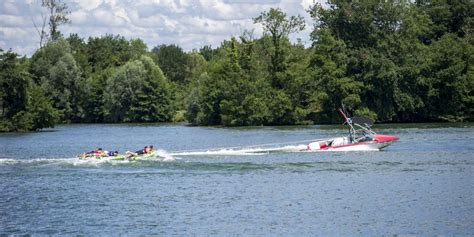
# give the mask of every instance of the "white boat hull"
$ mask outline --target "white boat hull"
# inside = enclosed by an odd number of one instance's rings
[[[390,142],[386,142],[382,143],[376,142],[372,142],[374,143],[370,143],[356,144],[338,147],[332,147],[327,149],[327,150],[340,151],[377,151],[382,149],[386,147],[392,143]]]
[[[380,134],[376,134],[372,141],[354,142],[350,142],[348,137],[340,137],[332,139],[320,141],[313,142],[307,145],[307,151],[311,152],[318,151],[377,151],[382,149],[388,146],[398,139],[398,137]]]

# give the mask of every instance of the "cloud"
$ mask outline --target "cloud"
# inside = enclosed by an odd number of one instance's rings
[[[76,3],[80,6],[80,8],[86,11],[89,11],[98,7],[102,2],[102,0],[81,0]]]
[[[2,27],[8,28],[9,27],[16,28],[25,27],[29,27],[32,25],[32,21],[28,21],[28,20],[21,16],[15,15],[0,15],[0,20]]]
[[[257,38],[262,31],[259,25],[253,25],[253,18],[257,16],[262,12],[267,11],[271,8],[280,8],[289,15],[300,15],[306,18],[307,26],[305,31],[292,35],[292,39],[301,38],[308,41],[312,23],[310,17],[305,11],[310,6],[315,3],[312,0],[171,0],[64,0],[71,12],[68,16],[72,24],[62,25],[58,29],[66,36],[73,32],[86,39],[90,37],[96,37],[108,34],[118,34],[127,38],[140,38],[152,48],[160,44],[177,44],[186,50],[191,50],[207,45],[219,46],[222,41],[241,34],[246,30],[255,29]],[[42,25],[41,12],[46,12],[41,7],[41,0],[2,0],[0,4],[0,47],[4,49],[10,48],[21,54],[31,55],[37,49],[39,38],[33,25],[33,21],[38,25]]]

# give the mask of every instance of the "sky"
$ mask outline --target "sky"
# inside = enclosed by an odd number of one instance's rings
[[[154,47],[161,44],[175,44],[187,51],[200,48],[205,45],[219,46],[222,41],[234,36],[239,36],[246,30],[253,30],[256,37],[260,37],[262,33],[261,25],[253,24],[252,18],[257,17],[262,11],[267,11],[271,8],[280,8],[290,16],[299,14],[305,18],[307,24],[305,30],[289,37],[293,40],[300,39],[309,46],[309,34],[312,29],[312,20],[306,11],[316,0],[63,0],[67,5],[70,11],[69,18],[72,23],[59,26],[60,31],[66,37],[72,33],[76,33],[87,41],[88,37],[98,37],[108,34],[118,34],[128,39],[140,38],[147,44],[150,50]],[[41,7],[41,0],[0,0],[0,48],[6,50],[11,49],[18,54],[30,56],[39,48],[39,37],[34,25],[42,26],[41,13],[46,11]]]

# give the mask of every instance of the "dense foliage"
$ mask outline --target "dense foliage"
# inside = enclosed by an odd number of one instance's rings
[[[315,23],[311,34],[312,48],[306,49],[300,44],[291,44],[288,40],[288,34],[304,27],[296,24],[298,17],[288,17],[278,9],[273,9],[255,18],[255,22],[262,23],[266,34],[260,39],[241,37],[240,42],[225,42],[211,54],[208,48],[203,50],[210,65],[208,74],[195,81],[188,105],[188,120],[194,124],[207,125],[268,125],[308,123],[330,123],[340,121],[337,108],[344,104],[356,114],[371,117],[380,121],[406,122],[429,121],[473,121],[473,89],[474,85],[473,62],[473,38],[472,33],[474,4],[469,0],[452,2],[446,1],[391,2],[369,1],[329,1],[328,6],[315,5],[308,10]]]
[[[106,121],[113,122],[160,122],[169,121],[172,116],[173,109],[171,102],[173,99],[169,84],[159,67],[154,63],[152,59],[142,55],[140,59],[131,61],[116,70],[116,72],[106,81],[106,90],[104,95],[106,112]]]
[[[20,131],[35,130],[47,127],[52,127],[59,120],[59,112],[52,105],[52,101],[44,94],[42,89],[37,84],[33,82],[30,75],[27,70],[27,60],[23,58],[18,58],[18,55],[10,51],[6,52],[0,49],[0,77],[1,87],[0,94],[1,110],[0,131]]]
[[[118,35],[107,35],[84,40],[74,33],[65,39],[55,27],[54,36],[30,58],[21,57],[10,51],[0,51],[0,102],[1,114],[0,131],[34,130],[53,126],[58,122],[161,122],[186,120],[192,124],[235,126],[328,123],[341,121],[336,112],[343,102],[354,114],[369,116],[382,122],[453,121],[474,121],[474,48],[473,44],[474,4],[471,0],[449,1],[445,0],[393,1],[372,1],[330,1],[324,6],[316,4],[307,10],[314,21],[311,37],[312,45],[308,48],[301,42],[291,43],[288,36],[307,27],[300,16],[288,16],[279,9],[271,9],[254,18],[254,23],[263,27],[264,35],[257,39],[251,31],[246,31],[239,37],[226,40],[216,49],[206,45],[198,51],[186,52],[177,45],[157,45],[150,51],[141,39],[128,40]]]

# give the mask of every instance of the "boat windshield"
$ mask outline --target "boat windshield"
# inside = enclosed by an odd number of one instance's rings
[[[350,126],[350,135],[351,139],[353,142],[357,142],[372,141],[375,134],[376,133],[371,130],[371,125],[373,125],[374,121],[368,118],[364,117],[353,117],[348,121],[351,121],[347,124]]]
[[[352,122],[352,123],[357,124],[369,126],[372,126],[374,122],[372,119],[365,117],[361,117],[355,116],[351,118]]]

